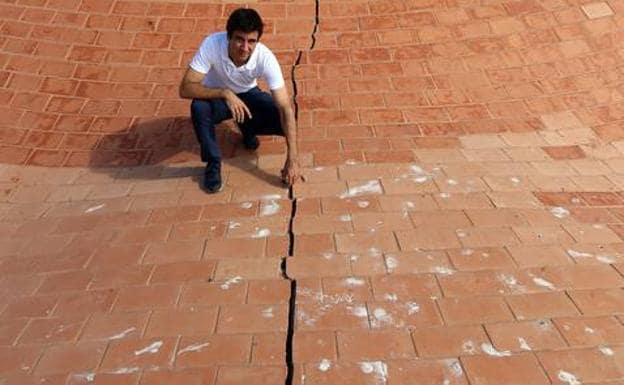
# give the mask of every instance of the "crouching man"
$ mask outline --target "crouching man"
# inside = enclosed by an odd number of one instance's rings
[[[270,49],[260,42],[263,31],[263,23],[260,16],[254,9],[240,9],[234,11],[229,17],[225,32],[214,33],[205,38],[189,65],[179,87],[179,93],[182,98],[193,99],[191,106],[191,117],[195,132],[201,147],[201,158],[206,164],[203,186],[207,192],[214,193],[222,190],[221,165],[221,154],[215,135],[215,125],[224,120],[233,118],[238,124],[243,136],[243,144],[247,149],[254,150],[259,146],[258,135],[285,135],[287,146],[287,157],[282,173],[282,180],[290,186],[301,177],[297,159],[296,122],[279,63]],[[265,79],[272,94],[261,91],[257,85],[257,78]]]

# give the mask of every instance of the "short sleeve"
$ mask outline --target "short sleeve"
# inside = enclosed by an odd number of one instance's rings
[[[210,48],[209,46],[211,43],[209,37],[206,37],[203,41],[191,61],[189,65],[192,69],[198,72],[205,74],[210,70],[211,64],[209,58],[209,52]]]
[[[270,90],[278,89],[284,86],[285,84],[281,68],[277,59],[273,53],[267,50],[268,51],[266,57],[264,61],[264,72],[263,77],[267,84]]]

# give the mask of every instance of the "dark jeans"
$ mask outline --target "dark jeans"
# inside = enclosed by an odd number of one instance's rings
[[[195,133],[201,147],[201,159],[205,162],[221,160],[221,153],[215,135],[215,125],[224,120],[232,118],[231,112],[223,99],[193,99],[191,106],[191,117]],[[256,135],[283,135],[278,110],[271,95],[256,87],[248,91],[237,95],[245,104],[251,112],[252,119],[246,118],[243,123],[239,123],[239,127],[245,137]]]

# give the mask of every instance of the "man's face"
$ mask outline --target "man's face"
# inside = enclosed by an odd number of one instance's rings
[[[257,31],[247,33],[239,31],[234,31],[231,36],[228,43],[228,53],[231,60],[238,66],[242,65],[247,62],[247,61],[253,52],[259,39]]]

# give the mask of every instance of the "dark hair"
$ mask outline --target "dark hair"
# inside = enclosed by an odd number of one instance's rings
[[[231,13],[228,19],[226,27],[228,39],[229,37],[230,39],[234,31],[241,31],[245,33],[250,33],[256,31],[258,32],[258,38],[262,37],[263,29],[263,23],[259,14],[254,9],[246,8],[239,8]]]

